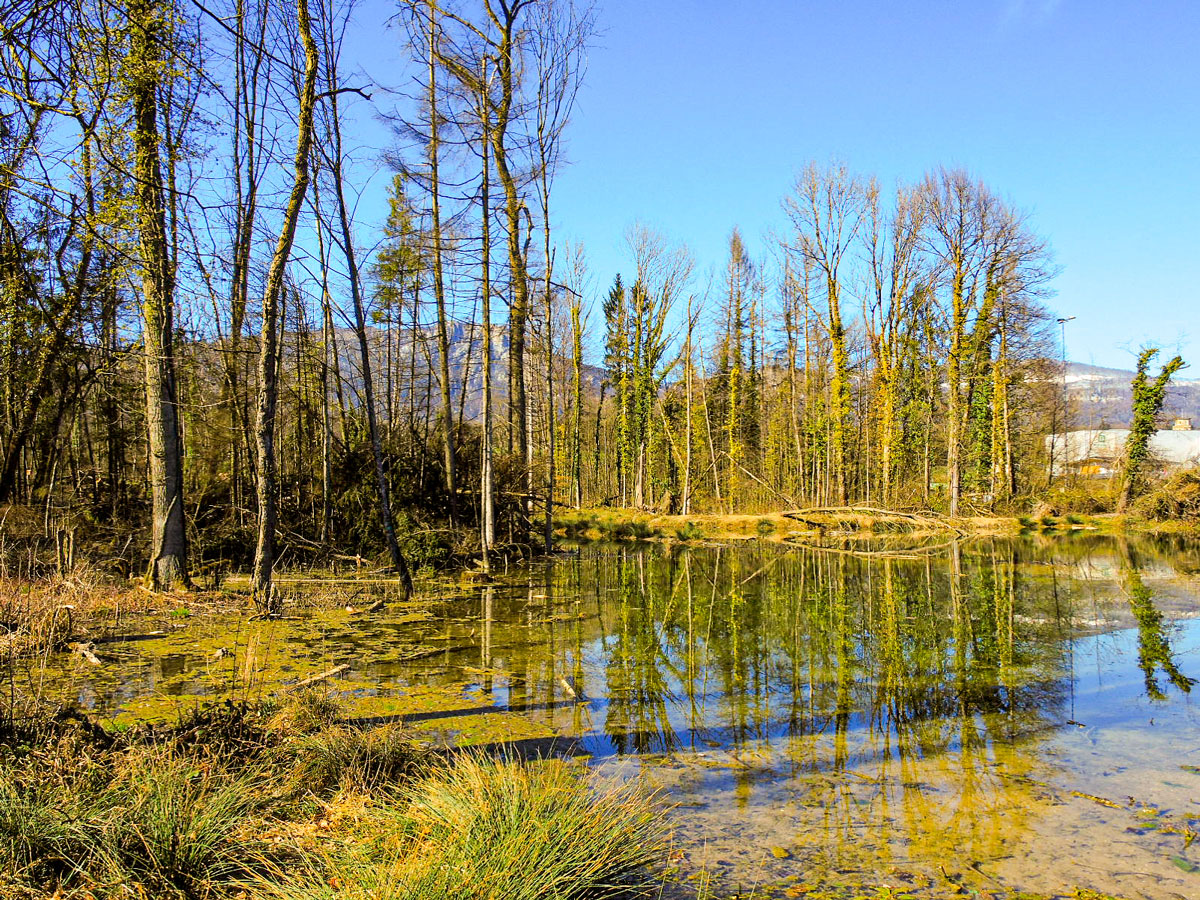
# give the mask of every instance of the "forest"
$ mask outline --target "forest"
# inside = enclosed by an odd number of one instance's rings
[[[792,189],[780,201],[789,223],[755,259],[731,222],[726,259],[700,261],[670,237],[633,222],[625,235],[628,264],[622,273],[590,271],[585,248],[558,240],[553,192],[596,27],[595,10],[566,1],[403,2],[389,15],[387,39],[401,44],[407,65],[404,89],[381,91],[367,83],[345,51],[354,4],[249,2],[22,0],[5,4],[0,92],[0,269],[3,283],[0,502],[35,511],[46,534],[89,535],[156,588],[182,583],[203,566],[253,567],[252,592],[269,607],[273,567],[344,553],[379,557],[407,574],[406,556],[483,553],[498,544],[552,543],[555,507],[611,506],[682,514],[751,512],[855,503],[956,514],[1013,509],[1049,484],[1046,438],[1065,418],[1051,297],[1055,261],[1028,215],[968,171],[935,164],[916,182],[890,186],[841,164],[798,161]],[[360,180],[370,164],[388,169],[385,221],[367,219]],[[385,120],[392,143],[382,155],[356,142],[356,116]]]

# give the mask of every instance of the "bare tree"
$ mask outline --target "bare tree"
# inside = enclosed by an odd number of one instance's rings
[[[792,195],[785,200],[785,208],[796,230],[795,250],[823,276],[826,301],[826,326],[832,347],[830,402],[832,469],[836,501],[843,504],[847,501],[847,448],[850,411],[849,355],[842,306],[843,279],[842,265],[864,222],[867,208],[865,186],[859,178],[851,174],[843,163],[824,169],[811,163],[797,179]]]
[[[320,59],[307,0],[297,0],[297,26],[304,53],[304,74],[298,93],[298,129],[292,184],[281,229],[267,275],[262,305],[262,330],[259,355],[255,434],[257,458],[258,534],[251,585],[256,604],[261,608],[273,612],[278,610],[272,586],[277,508],[277,463],[275,449],[280,304],[285,275],[299,218],[310,181],[310,156],[313,140],[316,88]]]

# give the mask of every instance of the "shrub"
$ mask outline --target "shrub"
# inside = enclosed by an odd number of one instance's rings
[[[1175,473],[1163,483],[1135,501],[1134,512],[1146,518],[1159,520],[1176,519],[1193,521],[1200,518],[1200,470],[1194,469]]]
[[[676,538],[681,541],[685,541],[698,540],[703,538],[704,534],[703,530],[692,521],[688,521],[683,527],[676,529],[675,534]]]

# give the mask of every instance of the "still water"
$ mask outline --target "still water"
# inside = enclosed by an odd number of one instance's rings
[[[540,752],[571,747],[612,777],[644,776],[672,803],[678,850],[672,863],[681,897],[709,880],[718,891],[817,897],[846,884],[846,896],[889,896],[1005,895],[1018,890],[1067,896],[1080,887],[1131,898],[1200,898],[1200,720],[1190,691],[1200,665],[1200,549],[1186,544],[1083,536],[977,540],[924,548],[855,545],[814,549],[758,541],[732,546],[588,545],[469,595],[361,616],[340,612],[254,626],[212,616],[166,623],[164,633],[104,646],[120,665],[61,674],[84,703],[113,716],[169,711],[194,695],[259,694],[336,664],[351,665],[336,686],[359,717],[403,717],[421,735]]]

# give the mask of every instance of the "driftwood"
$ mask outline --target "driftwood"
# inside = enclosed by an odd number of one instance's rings
[[[337,676],[348,672],[351,668],[349,664],[341,664],[323,672],[304,679],[286,689],[288,692],[299,690],[317,683]]]
[[[427,658],[441,654],[455,652],[466,649],[471,649],[473,645],[467,644],[439,647],[418,651],[399,657],[397,661],[403,663]]]
[[[386,602],[381,597],[366,607],[359,609],[355,607],[351,604],[347,604],[345,608],[346,612],[352,615],[358,615],[376,612],[386,607]]]
[[[102,660],[94,653],[94,644],[91,643],[73,642],[68,645],[68,649],[81,657],[93,666],[98,666],[102,664]]]
[[[576,701],[582,703],[586,703],[590,702],[589,700],[581,689],[577,690],[573,683],[573,679],[569,679],[566,677],[561,677],[557,680],[559,685],[564,691],[570,700]]]
[[[871,516],[883,519],[900,519],[925,528],[951,531],[963,535],[963,530],[946,517],[932,511],[921,514],[863,506],[843,507],[813,507],[780,513],[785,517],[804,523],[820,530],[827,530],[831,524],[807,518],[812,515],[844,516],[859,515]]]

